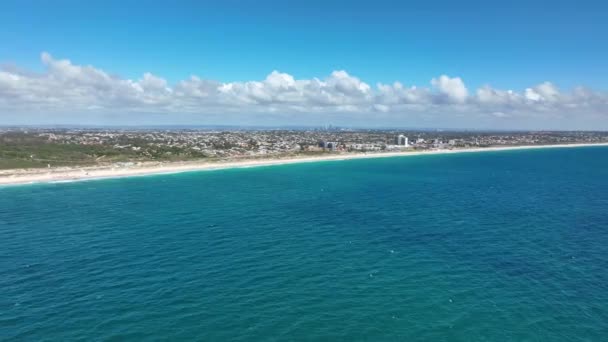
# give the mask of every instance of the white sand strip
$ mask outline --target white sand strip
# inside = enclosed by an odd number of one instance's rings
[[[573,144],[551,145],[515,146],[478,148],[466,148],[418,151],[363,153],[342,153],[309,157],[275,158],[235,161],[219,161],[215,162],[201,161],[161,163],[153,162],[144,163],[127,167],[110,166],[62,167],[47,169],[32,169],[6,170],[0,171],[0,185],[11,185],[28,184],[44,182],[62,182],[151,175],[210,170],[278,165],[312,162],[371,158],[400,157],[441,154],[483,152],[517,150],[551,148],[568,148],[594,146],[608,146],[608,143],[600,143],[596,144]]]

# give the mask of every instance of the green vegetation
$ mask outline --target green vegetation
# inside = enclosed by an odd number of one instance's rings
[[[31,168],[43,168],[49,166],[81,166],[115,162],[138,161],[166,161],[187,160],[205,158],[204,154],[171,146],[149,146],[143,139],[118,139],[117,143],[128,146],[128,148],[118,148],[114,145],[104,144],[81,144],[72,142],[52,141],[42,136],[20,132],[8,132],[0,136],[0,169]]]

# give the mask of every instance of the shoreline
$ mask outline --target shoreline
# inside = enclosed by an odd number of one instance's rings
[[[397,152],[349,153],[308,157],[293,157],[257,160],[227,161],[212,162],[204,161],[175,162],[146,164],[127,167],[105,166],[65,167],[46,169],[20,169],[0,171],[0,187],[5,186],[34,184],[41,183],[56,183],[130,177],[182,173],[186,172],[207,171],[237,168],[244,168],[328,161],[335,161],[357,159],[367,159],[429,155],[519,150],[555,148],[568,148],[602,146],[608,146],[608,143],[592,143],[588,144],[572,144],[538,145],[451,149]]]

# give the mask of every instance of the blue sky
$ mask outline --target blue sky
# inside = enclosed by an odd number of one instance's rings
[[[608,88],[608,5],[601,1],[343,1],[133,1],[21,1],[5,0],[0,6],[0,63],[11,70],[22,69],[41,73],[45,71],[40,54],[47,51],[56,59],[68,59],[75,65],[90,65],[121,79],[138,79],[147,72],[160,76],[171,85],[195,75],[204,79],[225,82],[263,80],[274,70],[290,74],[296,79],[324,78],[336,70],[345,70],[370,85],[398,81],[406,85],[428,86],[431,79],[444,74],[463,79],[470,93],[483,85],[520,91],[546,81],[556,85],[563,91],[582,85],[600,91]]]
[[[582,84],[606,89],[608,70],[608,44],[604,41],[608,31],[608,6],[606,2],[534,1],[495,2],[489,1],[444,1],[415,2],[401,1],[190,1],[151,1],[148,5],[141,1],[3,1],[0,13],[0,55],[3,61],[40,69],[39,53],[46,51],[82,64],[91,64],[127,77],[136,77],[146,72],[153,72],[174,81],[196,74],[222,81],[261,79],[274,69],[287,72],[299,78],[310,78],[343,69],[372,83],[405,80],[420,85],[440,73],[459,75],[473,86],[489,83],[502,88],[520,88],[548,80],[566,87]]]

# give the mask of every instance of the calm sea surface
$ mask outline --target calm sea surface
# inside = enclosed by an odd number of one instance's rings
[[[592,147],[341,161],[69,183],[0,188],[0,340],[56,341],[79,340],[170,340],[243,341],[273,340],[464,341],[605,341],[608,337],[608,147]]]

